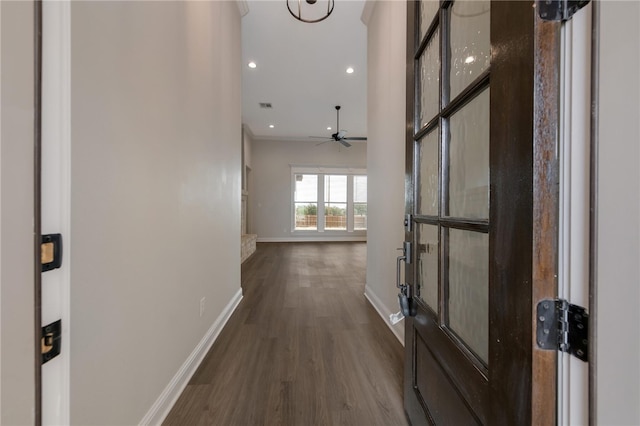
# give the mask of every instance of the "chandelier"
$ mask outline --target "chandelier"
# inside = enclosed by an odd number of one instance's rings
[[[321,8],[312,8],[319,0],[304,0],[304,6],[303,4],[303,0],[286,0],[288,11],[298,20],[307,23],[314,23],[322,21],[330,16],[334,8],[335,0],[326,0],[327,5],[326,14],[321,14]],[[297,13],[291,8],[290,2],[294,2],[294,9],[297,9]],[[306,17],[302,17],[304,13]],[[295,4],[297,1],[297,8]]]

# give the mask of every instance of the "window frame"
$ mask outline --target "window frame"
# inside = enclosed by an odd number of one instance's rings
[[[291,200],[290,205],[290,215],[291,233],[299,235],[322,235],[343,236],[347,235],[360,236],[366,236],[367,229],[354,229],[355,224],[354,215],[354,176],[367,176],[367,169],[359,168],[329,167],[319,167],[291,166],[290,183],[291,181],[290,196]],[[336,175],[347,176],[347,224],[346,229],[325,229],[325,175]],[[296,202],[295,198],[296,178],[298,174],[313,174],[317,175],[317,226],[315,230],[303,229],[296,229]]]

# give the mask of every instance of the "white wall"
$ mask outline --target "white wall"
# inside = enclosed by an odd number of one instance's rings
[[[627,1],[601,1],[600,7],[599,124],[599,138],[597,226],[598,251],[597,258],[597,419],[596,423],[604,425],[640,425],[640,316],[638,308],[640,304],[640,148],[640,3]]]
[[[240,289],[241,102],[240,16],[236,2],[72,2],[72,51],[71,292],[71,423],[81,425],[98,424],[121,425],[138,424]],[[206,297],[204,316],[199,316],[200,298]]]
[[[404,208],[405,139],[405,103],[406,1],[369,1],[365,7],[364,18],[368,32],[368,89],[367,93],[368,105],[367,123],[368,143],[367,163],[369,192],[368,197],[368,221],[367,282],[365,294],[388,323],[388,314],[399,311],[395,278],[395,260],[399,253],[396,248],[401,247],[404,236],[403,220]],[[404,323],[400,322],[392,328],[399,340],[404,341]]]
[[[33,2],[1,2],[0,3],[1,78],[0,83],[1,100],[0,131],[0,351],[0,425],[20,425],[33,424],[35,403],[34,374],[34,307],[33,279],[34,275],[33,242],[33,126],[34,122],[33,79]]]
[[[328,143],[316,146],[317,142],[254,140],[252,148],[252,170],[249,184],[251,189],[250,216],[251,232],[258,235],[258,241],[286,241],[322,239],[328,239],[328,232],[314,236],[292,233],[292,202],[291,193],[292,187],[291,166],[337,167],[366,168],[367,143],[353,143],[350,148],[345,148],[336,143]],[[332,232],[332,235],[340,234],[343,238],[356,239],[346,233]]]

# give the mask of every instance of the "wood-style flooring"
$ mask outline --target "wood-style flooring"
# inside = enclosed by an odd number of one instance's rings
[[[255,254],[242,265],[243,299],[163,424],[170,425],[407,425],[402,402],[403,348],[364,296],[366,243],[259,243]]]

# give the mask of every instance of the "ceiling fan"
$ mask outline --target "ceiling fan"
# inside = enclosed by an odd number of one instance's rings
[[[315,145],[320,145],[329,142],[334,141],[339,143],[346,147],[350,147],[352,145],[347,141],[360,140],[367,140],[367,137],[346,137],[347,131],[345,130],[340,130],[339,123],[339,112],[342,106],[337,105],[335,107],[337,115],[337,124],[336,126],[337,132],[332,134],[330,138]],[[310,136],[310,138],[319,138],[326,139],[326,137]]]

